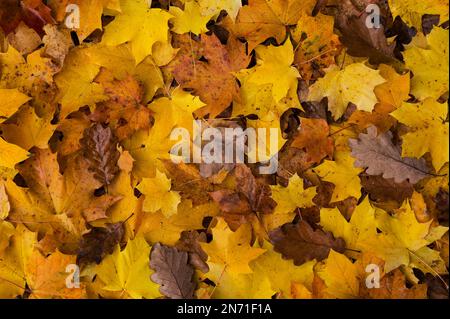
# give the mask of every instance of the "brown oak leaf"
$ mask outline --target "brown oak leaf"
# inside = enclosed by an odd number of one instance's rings
[[[286,224],[270,232],[269,236],[271,241],[274,246],[274,250],[282,254],[285,259],[293,259],[295,265],[300,265],[308,261],[315,259],[319,261],[326,259],[331,249],[341,253],[344,251],[345,243],[342,238],[335,239],[331,233],[319,229],[315,230],[304,220],[296,224]]]
[[[151,277],[151,280],[161,285],[160,292],[167,297],[174,299],[193,299],[196,285],[193,280],[194,270],[192,266],[188,262],[188,253],[183,251],[157,243],[152,248],[150,259],[150,267],[156,271]]]

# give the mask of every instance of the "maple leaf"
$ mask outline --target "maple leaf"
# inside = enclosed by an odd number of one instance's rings
[[[250,0],[247,6],[242,7],[236,20],[236,36],[243,37],[249,42],[249,51],[251,51],[259,44],[263,42],[270,37],[274,37],[278,43],[282,43],[286,36],[286,32],[287,26],[296,24],[303,12],[312,12],[315,0],[302,1],[294,0],[272,0],[268,1],[264,0]]]
[[[430,97],[437,99],[442,95],[448,91],[449,82],[448,78],[449,68],[449,59],[448,55],[449,49],[449,31],[436,27],[432,31],[427,38],[428,45],[423,48],[417,46],[413,46],[404,52],[406,66],[413,72],[414,76],[411,81],[411,92],[414,96],[422,101]],[[433,70],[432,74],[429,70]]]
[[[53,98],[54,81],[53,77],[57,70],[51,60],[42,56],[43,49],[36,50],[27,56],[26,59],[15,49],[10,45],[5,53],[0,53],[0,66],[1,70],[0,81],[0,86],[4,89],[17,89],[22,93],[34,98],[34,103],[50,106]],[[42,93],[44,89],[45,94]]]
[[[233,49],[230,45],[224,47],[215,35],[208,36],[202,34],[200,43],[203,50],[203,55],[207,62],[203,61],[198,61],[199,57],[193,56],[190,49],[184,48],[178,54],[171,67],[173,70],[173,74],[178,83],[184,88],[194,89],[195,94],[199,96],[201,100],[207,104],[201,111],[201,114],[205,115],[209,113],[211,117],[215,117],[228,108],[233,99],[239,99],[239,88],[235,78],[232,73],[246,67],[249,62],[244,50],[244,46],[238,46]],[[185,45],[189,45],[188,41]]]
[[[0,220],[4,220],[6,219],[8,215],[10,210],[10,206],[9,201],[7,196],[5,187],[4,182],[0,182]],[[0,242],[4,242],[3,240]],[[2,244],[0,244],[0,245],[4,245]],[[2,250],[1,248],[0,251]]]
[[[335,251],[331,250],[329,255],[323,267],[318,272],[319,276],[323,279],[326,285],[326,292],[328,293],[336,298],[346,299],[359,298],[359,283],[357,266],[350,261],[346,256]]]
[[[71,51],[66,58],[63,70],[55,77],[55,81],[59,89],[58,100],[61,104],[61,117],[64,118],[71,113],[77,110],[82,106],[87,105],[92,107],[98,102],[106,100],[107,98],[101,85],[93,82],[100,69],[100,66],[85,62],[90,60],[86,50],[85,52],[82,47]]]
[[[305,289],[312,289],[313,273],[313,268],[316,263],[315,259],[305,263],[300,266],[295,266],[292,260],[286,260],[279,254],[274,251],[272,246],[268,242],[264,242],[263,248],[267,249],[266,252],[255,260],[251,262],[251,266],[254,272],[260,271],[268,276],[272,289],[276,292],[280,292],[282,297],[287,298],[291,297],[291,283],[296,283],[304,285]]]
[[[377,102],[375,94],[373,91],[375,87],[385,81],[378,71],[369,68],[363,63],[355,63],[347,66],[342,70],[336,67],[331,67],[327,72],[324,78],[320,79],[309,88],[308,100],[319,102],[323,97],[328,97],[329,108],[333,115],[333,118],[337,120],[344,114],[350,102],[356,105],[359,110],[371,112]]]
[[[84,287],[76,288],[73,289],[66,286],[66,279],[67,275],[66,270],[67,265],[75,264],[75,256],[64,255],[57,251],[54,253],[47,257],[42,256],[40,252],[34,250],[26,265],[26,273],[27,283],[30,288],[31,292],[30,298],[45,299],[51,298],[78,299],[85,297],[86,293]]]
[[[314,206],[312,199],[316,196],[317,192],[316,187],[311,187],[306,189],[305,190],[303,180],[296,174],[289,179],[289,185],[285,188],[281,186],[271,186],[272,193],[272,197],[277,204],[274,211],[273,215],[267,216],[266,220],[270,222],[270,230],[278,227],[288,222],[291,222],[296,214],[295,209]]]
[[[121,140],[132,136],[136,131],[149,128],[151,123],[150,110],[142,104],[144,96],[144,87],[134,76],[128,75],[125,79],[121,80],[116,79],[111,71],[102,68],[94,81],[101,84],[104,89],[104,93],[109,99],[103,103],[99,103],[90,118],[96,122],[109,123],[110,127],[115,128],[115,135]]]
[[[299,19],[297,24],[292,34],[293,38],[298,44],[295,53],[295,62],[301,74],[303,79],[307,80],[316,79],[319,77],[321,71],[335,64],[335,57],[341,52],[341,45],[338,37],[334,32],[334,21],[333,17],[327,16],[320,14],[314,17],[304,13]]]
[[[174,215],[168,218],[160,212],[149,214],[145,214],[137,231],[138,234],[143,234],[148,241],[153,242],[159,242],[166,245],[173,246],[180,238],[183,231],[202,229],[204,219],[213,217],[219,214],[218,208],[215,204],[211,203],[195,206],[188,199],[180,203],[177,214]]]
[[[33,253],[34,248],[37,242],[37,234],[30,231],[22,225],[18,225],[16,229],[11,225],[10,227],[6,228],[3,222],[0,230],[10,232],[10,241],[4,251],[0,251],[0,296],[3,298],[14,298],[24,293],[26,285],[26,272],[25,265],[27,265]]]
[[[132,53],[132,48],[130,43],[122,44],[118,46],[106,46],[101,43],[87,47],[84,51],[92,64],[102,67],[108,71],[101,70],[103,74],[97,75],[96,80],[100,81],[102,85],[106,86],[106,93],[112,101],[117,95],[122,99],[134,99],[141,97],[139,101],[145,104],[151,101],[157,91],[165,86],[162,73],[157,62],[157,56],[149,56],[140,63],[137,62]],[[123,82],[125,84],[124,88],[116,92],[117,84],[115,80]]]
[[[296,88],[297,80],[300,76],[297,69],[291,66],[294,58],[293,51],[293,47],[291,41],[287,40],[283,45],[278,47],[272,46],[258,46],[256,49],[257,64],[254,68],[241,71],[241,75],[245,74],[245,82],[257,85],[270,85],[271,87],[273,98],[277,103],[282,99],[286,97],[290,88],[292,87]]]
[[[14,118],[6,124],[0,124],[2,134],[8,142],[14,143],[24,149],[29,150],[34,147],[37,147],[43,149],[48,148],[48,143],[51,137],[54,133],[56,129],[56,125],[51,124],[52,119],[48,116],[38,117],[34,108],[26,106],[26,107],[21,108]]]
[[[73,4],[78,5],[80,17],[79,28],[75,28],[75,32],[76,32],[80,41],[83,41],[97,29],[102,29],[102,13],[116,13],[121,11],[119,0],[59,0],[57,1],[51,1],[50,6],[55,12],[57,21],[64,21],[66,14],[66,9],[69,4]]]
[[[124,140],[122,144],[126,150],[130,153],[132,157],[135,161],[133,167],[133,174],[139,177],[153,178],[156,174],[156,169],[163,170],[163,160],[170,160],[170,151],[176,142],[170,140],[170,129],[162,122],[157,122],[149,131],[145,130],[141,130],[132,135],[129,139]]]
[[[182,162],[180,164],[176,164],[169,160],[164,161],[164,166],[172,180],[173,184],[173,190],[179,192],[183,198],[191,200],[194,205],[201,205],[209,202],[210,198],[209,192],[214,191],[214,186],[211,181],[202,177],[198,169],[193,165],[186,164]]]
[[[238,274],[227,271],[224,271],[223,265],[218,264],[210,264],[210,271],[205,275],[203,277],[213,281],[216,285],[211,292],[207,292],[207,296],[210,298],[221,299],[239,298],[266,299],[270,299],[276,292],[271,287],[269,277],[261,271],[257,271],[250,274]]]
[[[315,119],[301,118],[301,127],[299,133],[294,138],[291,147],[295,147],[300,149],[304,148],[307,154],[307,162],[320,163],[322,159],[328,156],[332,157],[334,149],[333,140],[329,136],[329,127],[326,121],[321,119]]]
[[[225,10],[228,14],[234,21],[239,11],[242,6],[241,0],[195,0],[199,5],[202,10],[202,15],[205,16],[211,15],[215,16],[219,15],[222,10]]]
[[[59,172],[59,165],[56,158],[56,154],[52,154],[50,150],[42,150],[36,149],[34,155],[18,167],[20,172],[27,184],[28,188],[19,187],[12,181],[8,181],[6,187],[11,206],[10,218],[28,225],[32,230],[44,233],[48,232],[51,236],[60,240],[57,244],[62,252],[70,252],[75,251],[82,234],[87,227],[82,212],[87,207],[94,196],[94,192],[100,185],[87,170],[87,164],[83,161],[77,162],[75,158],[70,162],[63,175]],[[35,217],[42,223],[33,223]]]
[[[359,298],[441,298],[448,295],[444,284],[448,271],[448,151],[448,113],[446,101],[448,89],[448,37],[448,0],[422,1],[332,0],[85,0],[3,0],[0,11],[0,298],[260,298],[264,299]],[[198,134],[212,128],[227,136],[227,129],[248,130],[242,146],[237,139],[214,141],[214,147],[243,147],[245,163],[194,163],[183,147],[195,151],[213,144],[196,144]],[[66,286],[68,264],[81,266],[80,288],[73,289]],[[379,290],[366,287],[367,265],[376,264],[380,271]],[[372,29],[367,23],[375,12],[365,12],[369,5],[379,6],[381,27]],[[67,5],[76,5],[80,12],[80,27],[71,29],[65,19],[77,18]],[[253,175],[268,162],[279,164],[276,173]],[[181,143],[173,140],[174,133],[185,132]]]
[[[410,74],[399,75],[392,67],[382,64],[379,68],[380,73],[386,80],[386,82],[374,88],[374,92],[379,102],[375,106],[372,113],[356,110],[351,116],[347,122],[357,124],[362,131],[372,125],[376,126],[379,132],[383,133],[396,124],[395,119],[389,114],[401,106],[403,102],[409,100],[410,86]]]
[[[175,33],[181,34],[191,32],[196,35],[207,32],[208,30],[206,25],[211,18],[214,14],[206,15],[205,16],[202,14],[200,5],[193,1],[191,2],[186,2],[183,10],[175,6],[171,6],[169,11],[174,17],[172,20],[174,25],[172,29]]]
[[[427,292],[427,288],[425,284],[418,284],[414,285],[410,288],[406,287],[406,282],[405,275],[398,268],[389,275],[383,277],[380,282],[380,289],[367,289],[367,295],[372,299],[426,299]]]
[[[231,231],[225,221],[219,218],[216,226],[212,229],[213,239],[211,243],[201,243],[201,247],[208,255],[208,264],[211,268],[214,263],[220,265],[224,271],[237,274],[245,274],[253,272],[252,271],[248,263],[265,252],[265,249],[257,248],[250,246],[250,240],[248,229],[243,225],[235,232]]]
[[[365,239],[361,244],[364,251],[371,252],[385,261],[385,272],[387,273],[396,268],[402,265],[410,266],[418,268],[425,272],[441,273],[446,272],[443,262],[438,252],[433,250],[427,246],[439,239],[448,231],[448,228],[443,226],[431,227],[432,221],[424,223],[418,223],[414,212],[411,208],[409,203],[405,203],[392,217],[384,211],[378,210],[375,218],[377,227],[382,233]],[[376,245],[372,244],[376,241]]]
[[[3,119],[7,119],[17,111],[21,105],[22,105],[31,99],[24,94],[23,94],[16,89],[0,89],[0,99],[5,102],[1,104],[0,111],[0,123],[3,122]]]
[[[354,160],[350,155],[345,152],[335,152],[335,161],[326,161],[322,164],[313,170],[325,181],[333,183],[335,186],[331,200],[331,202],[336,202],[344,200],[349,197],[359,198],[361,194],[361,184],[358,176],[362,171],[362,169],[354,167]]]
[[[361,243],[367,238],[376,234],[375,217],[375,208],[372,207],[368,199],[366,199],[354,209],[349,223],[337,208],[330,209],[326,208],[321,209],[320,216],[320,225],[327,231],[332,232],[335,237],[344,239],[347,248],[358,251],[361,247]]]
[[[136,237],[135,239],[128,241],[127,245],[123,251],[119,250],[121,246],[117,245],[112,255],[108,255],[95,269],[97,276],[102,283],[102,290],[114,292],[119,292],[118,296],[122,298],[156,298],[160,296],[159,290],[159,286],[150,280],[150,278],[153,272],[149,266],[150,250],[152,249],[142,237]]]
[[[349,144],[352,149],[352,156],[356,158],[355,167],[367,168],[366,172],[370,175],[383,175],[385,179],[394,178],[395,183],[400,183],[407,179],[414,184],[427,176],[428,170],[425,159],[420,160],[413,158],[402,158],[400,148],[392,143],[392,133],[388,132],[377,136],[377,129],[372,126],[367,129],[367,134],[359,134],[359,140],[350,139]]]
[[[156,174],[155,178],[144,178],[137,188],[145,197],[143,209],[148,212],[156,212],[160,209],[164,216],[169,217],[177,213],[177,207],[181,200],[178,192],[171,190],[171,183],[165,174],[156,169]]]
[[[406,125],[410,128],[409,132],[402,136],[403,143],[402,152],[402,157],[414,157],[418,158],[422,157],[425,153],[430,152],[434,168],[439,171],[445,163],[449,161],[448,153],[449,145],[448,141],[449,129],[446,119],[448,115],[448,109],[446,104],[441,104],[430,98],[418,104],[405,103],[398,109],[390,114],[400,122]]]
[[[167,42],[169,29],[168,22],[173,16],[169,13],[163,10],[153,8],[149,9],[149,0],[136,0],[130,1],[124,0],[120,0],[121,13],[115,17],[114,21],[105,27],[105,33],[101,42],[108,46],[115,46],[127,42],[131,42],[131,50],[137,64],[143,61],[146,57],[152,53],[153,45],[158,42]]]
[[[169,97],[162,97],[153,101],[149,106],[149,109],[154,112],[153,116],[156,122],[160,122],[169,128],[173,128],[180,127],[186,129],[193,135],[193,124],[194,118],[193,113],[205,105],[200,99],[200,98],[189,93],[183,90],[179,87],[177,87],[171,92]]]
[[[449,4],[449,0],[426,0],[418,2],[409,0],[389,0],[388,3],[394,17],[399,16],[407,23],[412,26],[416,27],[418,30],[422,30],[422,16],[426,14],[433,15],[440,15],[441,22],[448,20],[449,16],[448,10]]]
[[[8,143],[0,137],[0,167],[8,169],[14,169],[15,165],[20,162],[28,158],[29,154],[28,152],[14,144]]]

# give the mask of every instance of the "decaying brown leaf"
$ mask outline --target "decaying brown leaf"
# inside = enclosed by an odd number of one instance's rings
[[[287,259],[292,259],[296,265],[300,265],[308,261],[315,259],[319,261],[327,258],[330,249],[340,252],[343,252],[345,248],[345,242],[342,238],[335,239],[331,233],[318,229],[314,230],[306,221],[301,221],[296,224],[286,224],[270,233],[270,239],[274,246],[275,251],[279,252]]]
[[[428,176],[428,170],[425,159],[402,158],[400,147],[396,146],[392,143],[392,134],[389,132],[384,133],[377,136],[377,129],[372,126],[367,129],[367,134],[359,134],[359,140],[350,139],[349,144],[352,149],[352,155],[356,158],[355,167],[367,167],[366,172],[370,175],[383,175],[385,179],[393,178],[397,184],[407,180],[414,184]]]
[[[194,270],[188,262],[188,252],[179,251],[175,248],[162,245],[158,243],[153,246],[150,259],[150,267],[154,269],[155,271],[151,278],[155,282],[161,285],[160,290],[162,294],[172,299],[192,299],[194,295],[195,285],[193,278]]]
[[[84,235],[80,244],[80,248],[77,257],[77,263],[82,265],[96,262],[98,265],[107,254],[112,254],[115,246],[121,242],[124,235],[124,225],[122,222],[114,224],[106,224],[105,227],[93,227],[88,233]]]
[[[113,135],[112,130],[108,127],[103,127],[102,124],[95,124],[90,128],[85,130],[83,139],[81,141],[84,153],[90,164],[90,168],[94,173],[96,179],[105,185],[110,185],[118,171],[117,161],[121,155],[117,149],[117,138]]]

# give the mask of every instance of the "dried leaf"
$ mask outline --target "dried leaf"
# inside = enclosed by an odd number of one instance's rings
[[[113,135],[112,131],[109,127],[105,128],[100,124],[96,124],[85,130],[83,138],[80,142],[83,146],[84,153],[90,164],[90,168],[94,173],[96,179],[105,185],[109,185],[112,181],[119,170],[117,164],[117,162],[120,156],[120,152],[117,149],[117,138]]]
[[[342,238],[335,239],[330,233],[319,229],[315,230],[305,221],[302,221],[297,224],[286,224],[275,230],[269,234],[271,241],[274,245],[274,249],[288,259],[293,259],[296,265],[300,265],[308,261],[315,259],[319,261],[326,259],[331,249],[339,252],[343,252],[346,244]]]
[[[395,182],[398,183],[408,180],[413,184],[428,176],[429,170],[424,159],[402,158],[400,147],[396,146],[392,143],[392,133],[388,132],[381,134],[377,136],[377,129],[372,126],[367,129],[368,134],[359,134],[359,140],[350,139],[349,144],[352,149],[352,156],[356,158],[355,167],[367,168],[366,172],[370,175],[382,175],[387,179],[394,178]]]
[[[193,299],[194,295],[195,285],[193,278],[194,270],[188,262],[188,253],[157,243],[152,250],[150,260],[150,267],[154,269],[155,273],[150,277],[153,281],[161,285],[160,290],[163,295],[172,299]]]

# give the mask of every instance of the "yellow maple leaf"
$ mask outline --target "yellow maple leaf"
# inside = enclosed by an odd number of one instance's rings
[[[16,89],[0,89],[0,99],[2,102],[0,106],[0,124],[5,119],[9,118],[12,115],[19,109],[19,107],[30,100],[28,96],[20,92]]]
[[[350,102],[356,105],[359,110],[371,112],[378,101],[374,92],[375,87],[385,82],[385,79],[380,75],[379,71],[371,69],[363,63],[354,63],[347,66],[342,70],[335,66],[329,68],[324,78],[320,79],[309,88],[308,100],[320,102],[323,98],[327,97],[329,108],[335,120],[339,119],[345,112]]]
[[[0,298],[16,298],[24,293],[26,285],[26,272],[25,268],[32,255],[35,246],[37,242],[37,233],[30,232],[24,225],[18,225],[16,229],[10,225],[7,231],[4,224],[2,222],[1,230],[11,232],[13,233],[8,244],[9,244],[4,251],[0,251]]]
[[[66,17],[66,9],[70,3],[78,6],[80,19],[78,28],[74,28],[74,30],[77,34],[80,42],[84,41],[94,31],[98,29],[102,29],[102,13],[108,13],[108,15],[115,14],[120,11],[120,5],[118,0],[59,0],[57,1],[50,1],[49,6],[55,11],[57,21],[63,21]]]
[[[103,284],[102,289],[106,291],[119,292],[121,298],[133,298],[137,299],[148,298],[156,298],[161,296],[158,284],[152,282],[150,278],[153,272],[149,266],[150,246],[143,237],[136,237],[135,239],[128,241],[126,248],[122,252],[119,245],[117,245],[112,255],[108,255],[96,268],[97,275]]]
[[[359,298],[359,287],[358,270],[357,266],[350,261],[345,255],[338,253],[330,249],[330,253],[323,267],[318,271],[318,275],[324,280],[327,287],[325,291],[336,298],[345,299]]]
[[[439,239],[448,231],[448,227],[439,226],[432,227],[432,220],[425,223],[418,223],[414,212],[411,208],[409,203],[406,203],[392,216],[381,210],[377,210],[375,219],[377,228],[383,232],[367,238],[361,243],[364,251],[372,253],[385,261],[385,272],[387,273],[396,268],[402,265],[416,267],[425,272],[438,273],[446,273],[445,264],[439,255],[438,251],[433,250],[427,246]]]
[[[10,205],[8,197],[6,193],[5,185],[3,181],[0,181],[0,221],[6,219],[10,211]],[[0,240],[0,248],[1,246],[3,241],[4,240]],[[1,252],[1,247],[0,250]]]
[[[236,232],[231,231],[226,223],[223,219],[219,218],[217,224],[212,230],[213,236],[212,242],[208,243],[201,243],[202,248],[208,255],[208,263],[221,264],[224,270],[232,273],[241,274],[252,273],[252,270],[249,265],[249,262],[255,259],[266,251],[265,249],[257,248],[250,246],[251,233],[249,229],[246,225],[242,225]]]
[[[130,138],[123,141],[123,146],[131,154],[134,159],[133,174],[138,177],[146,177],[150,178],[155,177],[156,169],[164,170],[164,167],[160,160],[170,160],[170,151],[172,147],[176,142],[170,140],[171,127],[166,126],[164,122],[158,121],[149,131],[143,130],[137,132]]]
[[[35,146],[42,149],[48,148],[48,142],[56,129],[57,125],[52,125],[51,122],[52,118],[48,117],[48,116],[41,118],[37,116],[35,110],[31,107],[23,107],[18,113],[14,123],[1,125],[3,135],[8,142],[13,143],[24,149],[28,150]]]
[[[422,157],[425,153],[430,152],[434,168],[439,171],[445,163],[449,161],[449,125],[446,121],[448,111],[447,104],[442,104],[437,102],[433,99],[429,98],[419,104],[403,103],[402,107],[391,113],[393,117],[410,128],[409,132],[402,136],[403,143],[402,148],[402,157]]]
[[[344,200],[349,197],[359,198],[361,194],[361,183],[358,175],[364,170],[354,167],[354,159],[346,152],[335,152],[335,161],[329,161],[327,160],[322,164],[313,170],[321,177],[322,180],[335,184],[335,188],[333,192],[331,202],[336,202]]]
[[[218,16],[222,10],[225,10],[234,21],[239,11],[242,6],[241,0],[196,0],[200,6],[202,10],[202,14],[205,16]]]
[[[337,208],[329,209],[331,208],[322,208],[320,214],[320,224],[324,230],[332,232],[335,238],[339,237],[344,239],[346,243],[346,247],[353,250],[360,250],[361,248],[360,242],[365,240],[368,237],[376,235],[375,214],[375,208],[372,207],[367,197],[363,202],[356,207],[349,222],[345,218]]]
[[[141,193],[145,195],[143,210],[147,212],[156,212],[160,209],[164,216],[169,217],[177,213],[177,209],[178,205],[181,201],[179,193],[171,190],[171,182],[166,175],[158,170],[157,169],[155,178],[144,178],[137,188]]]
[[[401,17],[403,21],[419,30],[422,30],[422,16],[426,14],[433,15],[440,15],[440,19],[441,23],[448,20],[449,16],[448,10],[449,6],[449,0],[423,0],[419,1],[409,0],[389,0],[388,2],[394,18],[397,16]]]
[[[15,165],[20,162],[28,158],[29,153],[15,144],[11,144],[7,142],[0,137],[0,167],[2,167],[10,169],[14,169]]]
[[[303,180],[296,174],[290,178],[288,187],[283,187],[279,185],[275,186],[271,186],[272,194],[272,198],[278,203],[272,215],[263,216],[264,220],[269,226],[269,230],[280,226],[288,222],[292,221],[296,214],[295,210],[298,208],[304,208],[314,206],[312,199],[317,195],[317,188],[315,187],[304,189]]]
[[[25,58],[14,47],[10,45],[5,53],[0,53],[0,65],[1,69],[0,80],[0,88],[16,89],[25,94],[34,98],[34,103],[37,103],[37,97],[47,99],[53,95],[42,96],[40,90],[49,89],[47,88],[53,84],[53,77],[57,70],[57,69],[50,59],[42,56],[43,52],[42,48],[31,53]]]
[[[82,106],[87,105],[91,107],[95,106],[95,103],[106,100],[107,98],[101,85],[93,82],[100,70],[100,66],[91,63],[87,52],[84,48],[77,48],[72,50],[65,60],[64,67],[60,73],[55,77],[55,81],[59,89],[58,100],[61,104],[61,118],[64,118],[71,113],[77,110]]]
[[[168,22],[173,16],[173,15],[161,9],[149,8],[149,0],[120,0],[121,13],[105,28],[105,32],[102,41],[102,43],[108,46],[115,46],[127,42],[131,42],[131,50],[135,59],[137,64],[144,60],[147,56],[151,54],[153,45],[158,42],[167,42],[169,30]]]
[[[251,69],[241,71],[238,76],[246,76],[244,81],[256,85],[261,85],[270,84],[272,87],[272,94],[275,101],[277,103],[287,96],[288,92],[292,87],[296,88],[298,83],[298,79],[300,75],[297,69],[292,66],[294,58],[293,47],[291,42],[289,39],[282,45],[277,47],[275,46],[258,46],[256,49],[257,65]]]
[[[299,266],[295,266],[292,260],[287,260],[273,250],[273,246],[267,242],[264,241],[263,248],[267,250],[266,252],[250,263],[252,269],[256,272],[262,272],[268,276],[272,290],[279,294],[280,292],[282,298],[292,298],[291,287],[293,283],[302,284],[307,290],[312,290],[312,285],[314,274],[314,267],[317,261],[313,260],[305,263]]]
[[[215,203],[211,203],[200,205],[193,207],[192,201],[184,200],[179,205],[178,213],[168,218],[160,212],[154,213],[153,214],[145,213],[140,226],[138,230],[138,234],[142,234],[149,242],[159,242],[166,245],[174,245],[180,238],[181,232],[186,231],[199,229],[203,228],[202,223],[205,217],[213,217],[219,214],[219,209]]]
[[[179,87],[178,87],[171,92],[169,97],[163,97],[155,100],[148,106],[154,113],[155,122],[163,123],[165,127],[172,129],[176,127],[184,128],[190,132],[192,137],[194,117],[192,113],[206,105],[206,104],[201,101],[199,97],[190,94],[190,93],[183,90]]]
[[[447,92],[448,92],[449,82],[448,76],[449,72],[449,31],[436,26],[427,37],[428,46],[424,48],[413,46],[407,49],[404,54],[406,66],[412,71],[414,75],[411,81],[411,92],[418,99],[423,100],[429,97],[437,99]]]
[[[212,280],[216,285],[209,295],[210,298],[221,299],[269,299],[277,293],[272,289],[269,277],[262,271],[255,271],[254,273],[250,274],[235,273],[224,270],[224,266],[221,264],[213,263],[209,263],[209,271],[207,274],[202,276],[202,278]]]
[[[196,35],[200,35],[200,34],[208,31],[206,25],[211,18],[215,14],[206,15],[202,15],[201,9],[199,5],[195,2],[186,2],[183,10],[175,6],[171,6],[169,11],[175,18],[171,19],[174,25],[172,31],[178,34],[181,34],[190,32]]]

